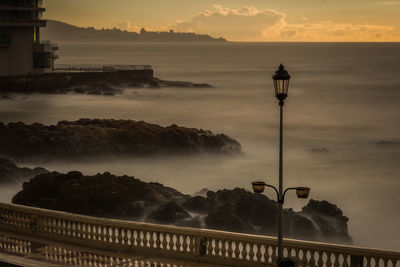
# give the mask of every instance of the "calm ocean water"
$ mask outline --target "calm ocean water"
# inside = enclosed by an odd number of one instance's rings
[[[280,63],[284,64],[293,77],[285,107],[285,186],[311,186],[311,198],[331,201],[339,206],[349,218],[349,231],[357,245],[400,250],[400,67],[400,43],[380,44],[284,43],[170,44],[96,44],[70,43],[60,44],[59,63],[78,64],[153,64],[157,78],[172,80],[184,80],[213,84],[213,89],[127,89],[123,95],[114,97],[65,95],[54,96],[34,95],[24,99],[0,101],[0,120],[4,122],[14,121],[54,123],[60,120],[73,120],[84,117],[142,120],[163,125],[177,124],[184,126],[209,129],[217,133],[225,133],[239,140],[243,147],[244,155],[237,157],[198,157],[143,159],[73,164],[56,163],[42,164],[47,168],[60,171],[75,169],[91,174],[104,171],[132,175],[147,181],[158,181],[187,193],[193,193],[205,187],[212,189],[243,187],[250,190],[250,181],[263,179],[276,185],[278,166],[278,105],[273,93],[271,76]],[[285,206],[298,210],[307,203],[290,195]],[[3,189],[3,201],[8,201],[17,188]]]

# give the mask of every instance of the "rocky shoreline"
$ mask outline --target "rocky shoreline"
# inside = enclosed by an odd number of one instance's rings
[[[148,222],[181,226],[213,229],[264,235],[272,235],[276,234],[277,216],[277,204],[264,195],[255,194],[241,188],[213,191],[203,190],[204,196],[194,196],[186,195],[174,189],[158,183],[147,183],[133,177],[125,176],[116,176],[109,173],[98,174],[93,176],[86,176],[77,171],[61,174],[56,172],[40,174],[23,185],[23,189],[13,197],[12,203],[86,215]],[[348,219],[338,207],[326,201],[311,200],[300,212],[296,212],[291,209],[284,209],[283,215],[284,233],[287,237],[310,240],[348,243],[352,240],[348,233],[347,226]]]
[[[160,155],[184,155],[206,153],[226,155],[234,155],[242,153],[240,143],[224,134],[214,134],[210,131],[201,129],[181,127],[176,125],[166,127],[141,121],[127,120],[97,119],[81,119],[76,121],[61,121],[54,125],[45,125],[37,123],[28,125],[21,122],[4,124],[0,122],[0,154],[7,157],[20,162],[69,161],[74,161],[106,159],[130,157],[142,157]]]
[[[33,76],[25,78],[20,77],[0,78],[0,99],[12,99],[21,94],[25,95],[34,94],[79,94],[94,95],[113,96],[122,94],[127,90],[145,88],[151,89],[174,88],[212,88],[211,85],[204,83],[196,83],[185,81],[169,81],[156,78],[149,75],[142,77],[118,77],[116,73],[113,78],[112,74],[106,73],[102,75],[75,78],[72,82],[68,77],[68,74],[62,75],[62,73],[52,73],[46,80],[47,75],[37,76]]]
[[[99,82],[89,82],[71,86],[64,88],[55,88],[43,90],[27,90],[23,93],[28,94],[34,93],[53,94],[71,94],[69,93],[78,94],[94,95],[113,96],[123,94],[126,90],[133,89],[146,89],[179,88],[212,88],[212,86],[208,84],[202,83],[196,83],[185,81],[170,81],[162,80],[157,78],[153,78],[149,80],[139,80],[135,82],[122,82],[124,83],[117,82],[113,83]]]
[[[38,167],[33,169],[29,168],[25,168],[19,167],[11,160],[7,158],[0,156],[0,183],[1,185],[8,184],[25,181],[30,179],[40,174],[46,173],[48,172],[46,169]]]

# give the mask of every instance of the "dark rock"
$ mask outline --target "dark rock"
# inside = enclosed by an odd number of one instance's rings
[[[28,182],[24,183],[23,190],[15,195],[12,202],[18,204],[94,216],[126,219],[124,218],[139,219],[145,216],[146,209],[150,209],[166,203],[173,199],[182,202],[189,198],[176,190],[156,183],[146,183],[132,177],[126,176],[116,176],[109,173],[99,174],[92,176],[85,176],[78,172],[71,172],[67,174],[62,174],[54,172],[37,176]]]
[[[60,121],[57,125],[47,126],[38,123],[27,125],[21,122],[10,123],[6,126],[0,127],[0,153],[9,157],[24,161],[69,160],[73,161],[85,159],[90,160],[101,158],[107,158],[128,156],[133,157],[152,155],[171,155],[205,153],[230,154],[236,154],[241,152],[241,146],[237,141],[223,134],[215,135],[209,131],[174,126],[164,127],[158,125],[130,120],[115,120],[81,119],[77,121]]]
[[[157,223],[170,224],[175,223],[181,220],[191,218],[191,215],[187,212],[180,206],[173,201],[170,202],[159,207],[150,214],[146,219],[146,221]]]
[[[237,188],[231,190],[207,191],[207,197],[196,196],[192,197],[185,195],[174,189],[166,187],[158,183],[146,183],[132,177],[124,176],[115,176],[109,173],[86,176],[79,172],[71,172],[67,174],[61,174],[53,172],[39,175],[24,184],[23,189],[13,199],[13,203],[88,215],[124,219],[144,220],[150,222],[169,224],[191,227],[204,227],[213,229],[267,235],[277,235],[277,219],[278,207],[276,203],[264,195],[251,193],[243,189]],[[348,219],[338,207],[326,201],[310,200],[300,213],[289,209],[283,209],[283,232],[285,237],[319,241],[339,242],[350,243],[352,238],[348,235],[347,226]],[[188,212],[194,212],[194,219]]]
[[[316,229],[315,225],[311,220],[306,217],[303,216],[296,213],[293,213],[289,215],[291,216],[286,216],[283,218],[284,226],[284,232],[286,236],[290,236],[295,237],[299,239],[317,240],[321,239],[319,237],[318,229]],[[323,236],[323,239],[327,239],[326,236]]]
[[[142,84],[137,83],[134,83],[130,84],[126,87],[138,89],[138,88],[142,88],[145,86]]]
[[[196,196],[189,199],[184,203],[183,202],[183,206],[186,210],[196,212],[202,213],[206,213],[207,211],[207,199],[203,197],[199,196]]]
[[[205,188],[203,188],[203,189],[195,193],[194,196],[199,196],[206,197],[208,192],[210,191],[209,189]]]
[[[275,201],[269,199],[263,195],[251,193],[243,189],[237,188],[233,190],[220,190],[216,192],[208,191],[206,198],[196,196],[189,199],[183,204],[184,208],[193,212],[204,214],[206,227],[219,230],[235,231],[258,234],[276,235],[277,229],[277,219],[278,207]],[[326,201],[319,202],[311,200],[309,204],[303,208],[303,212],[295,212],[291,209],[283,209],[283,228],[285,237],[323,241],[350,242],[351,239],[347,231],[347,217],[344,217],[342,211],[335,206]]]
[[[196,217],[180,221],[175,224],[177,226],[189,227],[194,228],[202,228],[204,227],[202,221],[202,219],[200,217],[196,216]]]
[[[304,215],[309,217],[319,228],[321,234],[329,240],[336,241],[346,241],[350,242],[351,238],[348,234],[347,222],[349,220],[337,206],[326,201],[318,201],[311,199],[307,206],[303,207],[302,212]]]
[[[18,76],[8,76],[0,77],[0,99],[7,99],[17,92],[20,94],[30,94],[34,93],[49,94],[63,94],[74,93],[81,94],[104,95],[110,96],[123,93],[123,88],[158,88],[167,87],[190,88],[208,88],[212,86],[204,83],[199,84],[183,81],[166,81],[153,77],[154,73],[152,69],[137,71],[132,70],[110,71],[86,71],[72,72],[67,70],[66,72],[53,72],[40,75]]]
[[[217,208],[209,213],[205,221],[207,228],[222,230],[236,232],[255,232],[250,225],[246,223],[246,219],[235,213],[233,206],[226,205]]]
[[[167,81],[154,78],[153,81],[152,85],[155,87],[159,87],[161,88],[165,87],[186,88],[212,88],[212,86],[208,84],[202,83],[199,84],[185,81]]]
[[[0,100],[2,99],[7,100],[14,99],[15,97],[13,94],[9,93],[3,93],[5,94],[0,94]]]
[[[11,160],[7,158],[0,156],[0,183],[12,183],[21,181],[28,180],[38,175],[43,173],[47,173],[48,171],[42,168],[36,168],[32,169],[28,168],[23,168],[19,167]],[[0,129],[5,126],[3,125],[5,124],[0,124]]]
[[[91,95],[102,95],[102,93],[100,91],[96,90],[93,90],[86,92]]]

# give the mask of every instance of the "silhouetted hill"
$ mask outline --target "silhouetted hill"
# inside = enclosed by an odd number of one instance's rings
[[[117,28],[109,29],[96,29],[92,27],[84,28],[53,20],[48,20],[46,28],[42,28],[41,31],[42,39],[48,39],[56,42],[63,41],[91,41],[130,42],[226,42],[226,40],[222,38],[214,38],[208,35],[204,35],[192,33],[183,33],[170,31],[168,32],[152,32],[142,29],[140,33],[123,31]]]

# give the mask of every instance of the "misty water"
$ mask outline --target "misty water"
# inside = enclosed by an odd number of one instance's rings
[[[250,181],[261,179],[273,184],[277,184],[278,162],[278,131],[279,107],[273,92],[271,76],[280,63],[284,63],[292,77],[285,109],[284,156],[284,186],[311,186],[311,198],[329,201],[339,206],[349,218],[349,231],[356,245],[400,250],[400,74],[400,43],[376,44],[308,44],[284,43],[168,44],[104,44],[65,43],[60,45],[58,64],[152,64],[157,78],[169,80],[183,80],[212,84],[215,88],[199,89],[188,88],[144,89],[127,88],[123,95],[111,97],[78,95],[31,95],[24,99],[0,100],[0,120],[4,122],[18,121],[53,124],[61,120],[74,120],[85,117],[141,120],[166,126],[173,124],[211,130],[215,133],[224,133],[236,139],[242,144],[243,156],[228,157],[204,155],[200,156],[133,159],[111,159],[107,162],[73,163],[46,163],[41,165],[51,170],[63,171],[80,170],[86,174],[108,171],[112,173],[132,175],[145,181],[157,181],[190,194],[207,187],[212,190],[239,187],[251,190]],[[284,207],[300,210],[308,201],[296,199],[294,194],[290,194]],[[21,186],[2,188],[2,201],[10,201],[12,196]],[[267,196],[274,197],[273,191],[267,191]]]

